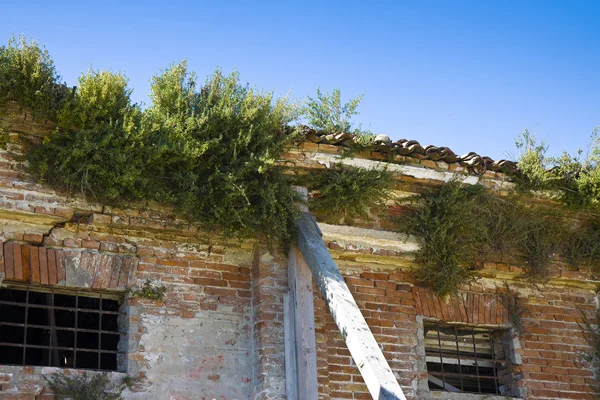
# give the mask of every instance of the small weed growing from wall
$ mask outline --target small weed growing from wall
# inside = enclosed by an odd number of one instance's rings
[[[521,254],[527,265],[527,275],[534,280],[543,280],[547,279],[549,272],[549,267],[555,255],[559,253],[560,246],[561,227],[549,218],[544,218],[532,211],[530,218],[526,227],[524,240],[520,244],[519,249]]]
[[[420,266],[416,278],[426,283],[440,296],[445,296],[456,291],[458,285],[466,282],[472,274],[471,268],[476,258],[480,245],[479,241],[483,236],[483,227],[480,223],[479,212],[479,200],[484,194],[484,187],[462,185],[461,180],[455,179],[447,184],[442,186],[438,192],[431,191],[423,194],[412,200],[420,205],[414,213],[397,221],[401,232],[417,236],[421,241],[421,246],[416,256],[416,261]]]
[[[135,298],[140,298],[154,300],[162,300],[167,290],[165,286],[159,285],[161,286],[152,285],[150,279],[147,279],[144,284],[141,288],[136,290],[128,289],[126,293]]]
[[[417,273],[417,278],[431,286],[438,295],[444,296],[455,291],[458,285],[466,282],[473,273],[476,261],[485,261],[497,255],[507,254],[522,259],[527,267],[527,275],[531,280],[540,281],[548,278],[550,266],[557,254],[578,266],[585,263],[596,264],[600,258],[600,230],[594,221],[577,225],[569,222],[564,216],[550,210],[522,205],[518,197],[499,197],[480,185],[463,185],[460,179],[454,179],[437,190],[431,190],[410,200],[417,206],[415,212],[398,219],[397,225],[402,233],[413,235],[420,239],[421,245],[415,260],[420,267]]]
[[[562,253],[568,263],[574,266],[583,265],[589,266],[597,269],[598,261],[600,258],[600,222],[596,219],[589,219],[591,220],[581,222],[577,225],[566,229],[566,233],[563,237],[563,246]]]
[[[306,177],[304,182],[311,191],[318,191],[318,196],[311,201],[309,208],[327,222],[340,223],[350,223],[358,219],[368,219],[372,212],[383,208],[391,195],[391,188],[394,182],[394,174],[386,169],[381,170],[360,168],[335,164],[329,168]]]
[[[5,130],[1,128],[0,129],[0,150],[4,150],[7,148],[7,144],[10,142],[9,133]]]
[[[131,378],[126,377],[118,383],[112,383],[110,379],[110,375],[105,373],[98,373],[91,376],[85,373],[82,375],[66,375],[61,373],[57,373],[45,378],[49,386],[54,393],[55,400],[122,400],[122,392],[132,384]]]
[[[519,297],[517,292],[511,289],[508,284],[505,284],[504,289],[499,295],[499,299],[502,305],[507,309],[509,317],[510,322],[512,326],[516,333],[520,333],[524,330],[525,326],[524,317],[526,313],[526,310],[522,301]]]

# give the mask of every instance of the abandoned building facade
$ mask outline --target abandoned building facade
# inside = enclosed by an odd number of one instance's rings
[[[0,399],[47,400],[54,398],[43,377],[60,372],[68,374],[108,372],[115,381],[126,375],[140,379],[122,394],[125,399],[220,399],[286,399],[286,370],[285,297],[290,290],[288,255],[270,251],[262,242],[210,239],[165,206],[151,205],[119,209],[61,195],[28,177],[19,156],[25,136],[45,136],[49,128],[27,118],[4,120],[3,125],[10,133],[10,142],[0,157]],[[319,223],[322,238],[406,398],[475,399],[593,399],[597,382],[592,369],[581,359],[588,346],[579,323],[581,312],[593,316],[597,308],[597,278],[591,271],[554,265],[549,281],[537,284],[519,279],[525,266],[501,261],[482,264],[476,279],[461,287],[457,294],[441,299],[415,280],[413,255],[418,246],[416,239],[396,234],[387,220],[355,226]],[[379,152],[363,152],[344,159],[336,142],[314,134],[284,155],[292,170],[308,172],[326,168],[336,162],[378,169],[384,164],[398,173],[399,196],[407,196],[450,180],[454,174],[464,174],[467,183],[479,183],[497,190],[511,190],[500,166],[485,168],[474,174],[466,160],[424,150],[413,143],[406,144],[406,153],[385,162]],[[316,285],[307,289],[314,297],[304,305],[314,309],[314,352],[318,399],[371,399],[371,395],[323,296]],[[511,315],[499,298],[499,289],[509,280],[524,304],[526,328],[517,333],[511,326]],[[153,298],[150,292],[164,286],[163,298]]]

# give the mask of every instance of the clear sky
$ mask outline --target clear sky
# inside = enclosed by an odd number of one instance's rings
[[[236,68],[245,82],[283,94],[291,90],[292,97],[300,99],[313,94],[318,86],[325,90],[340,87],[346,99],[366,92],[357,121],[373,132],[448,147],[460,154],[473,151],[499,159],[515,153],[514,138],[527,127],[546,140],[554,154],[587,146],[592,129],[600,123],[600,0],[536,1],[350,1],[177,1],[41,1],[37,0],[17,1],[0,0],[0,39],[5,43],[11,34],[23,34],[46,45],[67,84],[75,85],[77,76],[89,67],[122,71],[129,77],[136,101],[147,102],[150,77],[172,62],[187,58],[190,69],[205,77],[219,65],[226,73]]]

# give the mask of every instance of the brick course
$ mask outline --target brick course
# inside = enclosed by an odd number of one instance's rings
[[[136,399],[285,399],[285,369],[283,331],[283,296],[288,289],[285,256],[273,255],[256,242],[223,241],[211,238],[182,219],[167,205],[142,205],[125,209],[99,205],[60,195],[27,177],[18,156],[22,154],[20,133],[44,135],[51,129],[26,119],[13,127],[8,151],[0,151],[0,276],[4,274],[4,284],[54,285],[122,293],[129,287],[141,287],[147,279],[168,289],[162,301],[134,298],[126,300],[125,336],[120,345],[128,352],[120,367],[143,381],[131,392],[125,392],[125,398]],[[582,362],[581,353],[589,350],[581,330],[582,312],[591,318],[596,310],[595,289],[599,279],[590,268],[571,269],[557,262],[548,283],[533,285],[518,278],[524,266],[506,261],[483,264],[479,278],[444,301],[434,297],[428,289],[415,284],[411,256],[401,249],[336,240],[324,238],[372,331],[409,399],[434,397],[427,388],[425,362],[419,339],[423,334],[423,319],[509,328],[510,317],[498,299],[498,288],[509,279],[526,307],[525,329],[518,337],[520,346],[515,350],[522,361],[514,372],[523,376],[517,381],[527,399],[590,399],[597,381],[588,366]],[[371,397],[320,294],[315,287],[315,325],[320,399],[367,399]],[[58,370],[38,367],[0,366],[0,399],[52,399],[40,375]],[[305,143],[285,154],[286,161],[300,172],[326,167],[313,158],[318,153],[339,154],[339,147]],[[406,192],[417,192],[442,183],[403,176],[397,184]],[[398,156],[396,161],[447,171],[458,168],[444,163],[423,162]],[[500,187],[497,173],[482,178],[489,186]],[[385,221],[364,222],[365,228],[388,228]],[[411,210],[391,207],[389,214],[402,214]],[[85,272],[83,280],[74,278],[73,269]],[[356,156],[372,158],[378,153],[367,152]]]

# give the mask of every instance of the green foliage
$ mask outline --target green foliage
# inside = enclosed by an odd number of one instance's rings
[[[66,375],[61,373],[57,373],[44,378],[54,393],[55,400],[118,400],[122,399],[121,393],[131,384],[131,378],[126,377],[119,383],[112,383],[110,379],[110,375],[106,373],[98,373],[90,376],[85,373],[81,375]]]
[[[533,280],[542,280],[547,278],[550,265],[556,253],[564,255],[575,252],[571,245],[573,239],[567,239],[564,224],[557,221],[557,216],[547,211],[523,206],[517,197],[499,198],[481,185],[465,186],[459,179],[454,179],[441,187],[439,191],[429,191],[413,199],[419,206],[413,214],[402,218],[397,224],[401,232],[417,236],[421,241],[421,246],[415,258],[420,267],[416,278],[430,285],[438,295],[445,296],[455,291],[458,285],[465,283],[472,274],[477,261],[483,261],[495,254],[519,255],[527,266],[527,276]],[[589,250],[579,256],[600,258],[600,245],[586,241],[578,245]],[[581,238],[585,233],[573,227],[579,233],[572,238]]]
[[[126,200],[144,199],[149,191],[152,177],[148,175],[144,165],[144,149],[138,146],[139,142],[119,129],[106,125],[93,130],[67,131],[60,131],[46,137],[42,145],[30,148],[27,154],[30,165],[30,171],[41,180],[56,188],[69,192],[80,192],[104,203],[113,203]]]
[[[523,133],[518,136],[515,142],[516,147],[521,151],[518,161],[519,174],[516,176],[519,189],[526,190],[545,190],[551,187],[551,182],[555,179],[552,175],[548,173],[549,164],[549,160],[546,154],[548,147],[544,142],[538,143],[536,137],[526,129]]]
[[[155,300],[162,300],[167,290],[165,286],[162,285],[158,286],[153,286],[148,278],[144,284],[141,288],[137,290],[133,290],[128,287],[127,292],[131,297],[137,298],[141,298]]]
[[[0,148],[1,150],[5,150],[7,148],[7,144],[8,144],[10,140],[9,133],[5,130],[1,128],[0,129]]]
[[[543,280],[548,277],[549,267],[555,255],[559,253],[561,246],[560,242],[562,230],[560,225],[550,218],[542,215],[532,210],[529,218],[523,232],[525,236],[518,249],[527,265],[527,275],[533,280]]]
[[[312,129],[323,130],[330,133],[336,133],[340,132],[357,134],[363,140],[367,141],[371,134],[367,131],[354,127],[351,119],[353,115],[359,115],[357,109],[365,94],[363,94],[343,104],[341,98],[341,91],[339,88],[333,90],[331,94],[327,92],[323,93],[317,88],[316,98],[308,97],[304,110],[304,114],[307,119],[307,123]]]
[[[401,219],[398,224],[399,230],[404,233],[417,236],[421,241],[421,247],[416,256],[416,262],[421,266],[416,276],[419,280],[427,283],[438,295],[442,297],[455,292],[458,285],[466,282],[472,274],[472,267],[478,253],[483,227],[479,222],[479,200],[484,194],[484,189],[479,186],[464,186],[460,180],[455,179],[441,187],[439,192],[429,191],[414,199],[422,205],[414,213]]]
[[[524,318],[526,314],[526,310],[524,305],[522,301],[519,297],[517,292],[511,289],[508,284],[505,284],[504,291],[500,293],[499,299],[502,305],[508,310],[509,318],[510,322],[516,333],[521,333],[525,327]]]
[[[597,210],[600,205],[600,148],[599,127],[596,127],[592,132],[590,144],[584,158],[581,149],[576,156],[564,152],[560,157],[550,157],[546,155],[547,147],[542,141],[539,145],[536,138],[526,130],[518,139],[516,143],[521,152],[518,162],[519,170],[515,178],[520,191],[541,190],[546,190],[556,193],[563,202],[572,208]]]
[[[382,208],[391,195],[391,188],[394,182],[394,174],[386,169],[381,170],[361,168],[346,166],[340,163],[308,177],[306,184],[311,191],[318,191],[319,195],[310,203],[310,209],[323,217],[326,221],[338,223],[348,223],[363,218],[368,218],[372,211]]]
[[[147,147],[152,149],[149,157],[150,175],[161,179],[161,184],[189,218],[209,228],[220,227],[225,234],[247,235],[264,232],[268,238],[283,242],[290,242],[296,225],[296,209],[294,204],[298,197],[291,186],[291,182],[276,163],[293,137],[285,133],[285,126],[297,117],[296,110],[286,98],[276,99],[272,93],[262,92],[240,83],[237,71],[225,77],[218,69],[198,92],[194,92],[194,77],[187,74],[184,63],[172,67],[153,80],[152,93],[153,103],[144,122],[147,133]]]
[[[563,255],[568,263],[574,266],[585,265],[593,267],[597,269],[600,258],[600,221],[597,219],[591,219],[591,220],[566,228],[565,233],[562,238],[563,245],[561,254]]]
[[[34,41],[28,42],[25,37],[21,36],[17,38],[12,37],[6,46],[0,47],[0,105],[10,101],[15,101],[23,108],[33,113],[36,117],[52,119],[56,116],[56,111],[60,105],[69,95],[69,91],[65,86],[60,84],[60,77],[57,72],[52,59],[45,48],[41,47]]]
[[[285,246],[295,235],[298,196],[291,186],[291,181],[276,163],[293,138],[285,127],[297,117],[297,109],[285,98],[275,98],[272,93],[260,91],[240,83],[237,71],[225,77],[218,69],[198,91],[195,76],[188,72],[185,62],[170,67],[152,79],[151,95],[152,104],[143,112],[129,101],[131,92],[123,75],[106,72],[91,72],[81,77],[78,92],[60,114],[59,120],[66,128],[48,137],[40,146],[28,152],[32,172],[55,187],[68,191],[79,190],[84,194],[109,203],[140,200],[172,201],[188,219],[206,229],[218,231],[224,235],[245,237],[260,234],[270,242]]]
[[[132,91],[127,85],[128,79],[121,74],[108,71],[97,71],[89,70],[86,74],[82,74],[79,78],[76,95],[69,100],[58,113],[56,122],[64,128],[79,129],[92,129],[102,125],[121,126],[131,129],[135,123],[134,118],[140,114],[137,105],[132,105],[130,98]]]

